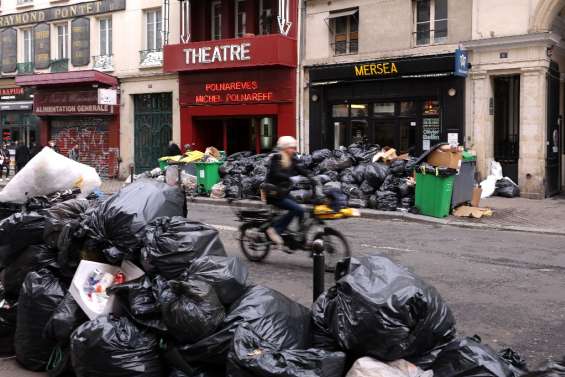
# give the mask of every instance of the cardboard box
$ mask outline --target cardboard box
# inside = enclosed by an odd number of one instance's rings
[[[473,190],[471,202],[471,206],[474,207],[479,207],[482,193],[482,188],[478,186],[473,189]]]
[[[72,296],[91,321],[101,315],[118,312],[119,307],[113,295],[108,296],[108,298],[101,302],[96,302],[88,297],[84,289],[86,281],[90,273],[96,269],[102,272],[106,272],[114,275],[121,271],[124,273],[126,281],[134,280],[144,275],[144,272],[132,263],[128,261],[124,261],[120,267],[110,265],[91,261],[82,260],[79,265],[77,270],[74,276],[69,290]]]
[[[462,152],[457,148],[452,148],[448,145],[438,148],[431,152],[427,158],[426,162],[433,166],[438,167],[446,167],[457,170],[461,168]]]

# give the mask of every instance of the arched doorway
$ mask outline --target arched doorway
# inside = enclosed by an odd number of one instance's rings
[[[540,0],[533,15],[531,19],[530,28],[530,32],[544,32],[551,31],[553,25],[556,18],[565,6],[565,0]]]

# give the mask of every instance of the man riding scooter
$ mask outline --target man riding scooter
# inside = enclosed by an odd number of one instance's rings
[[[267,236],[275,243],[282,246],[284,242],[281,235],[286,229],[295,217],[302,223],[304,216],[304,209],[289,195],[293,183],[291,178],[300,175],[312,179],[311,173],[300,164],[296,156],[297,150],[297,143],[296,139],[290,136],[281,136],[277,142],[277,151],[270,156],[269,170],[266,179],[266,181],[262,188],[267,197],[267,203],[289,212],[281,217],[270,227],[266,231]]]

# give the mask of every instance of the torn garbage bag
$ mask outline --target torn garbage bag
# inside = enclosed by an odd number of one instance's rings
[[[214,333],[222,323],[225,315],[225,310],[218,298],[213,287],[205,282],[193,279],[189,279],[186,281],[169,281],[169,287],[161,293],[160,301],[162,312],[162,317],[172,337],[176,339],[179,344],[192,344]]]
[[[147,225],[159,217],[166,217],[183,216],[185,212],[185,197],[183,191],[176,186],[173,187],[153,180],[143,179],[130,184],[103,202],[98,206],[88,211],[85,223],[89,236],[98,242],[102,248],[116,247],[126,253],[132,253],[141,247]]]
[[[42,337],[44,328],[53,313],[66,294],[58,279],[46,268],[39,271],[28,273],[20,291],[18,303],[17,325],[15,336],[15,351],[17,361],[28,370],[39,371],[45,370],[50,356],[55,345],[54,341]]]
[[[181,275],[194,259],[205,256],[226,256],[225,249],[220,239],[218,230],[210,226],[181,217],[163,217],[155,220],[147,227],[144,242],[144,246],[141,251],[141,261],[146,272],[161,275],[167,279],[174,279]]]
[[[452,342],[441,351],[432,365],[435,377],[519,377],[512,369],[507,361],[502,358],[493,350],[488,345],[482,344],[478,336],[473,338],[462,338]]]
[[[384,361],[391,361],[425,353],[438,345],[451,340],[455,334],[455,321],[451,311],[434,288],[428,285],[414,274],[397,265],[387,258],[380,256],[372,256],[359,259],[359,264],[353,271],[341,278],[322,300],[326,307],[322,310],[318,309],[314,323],[320,333],[329,333],[336,340],[340,347],[353,357],[369,356]],[[314,348],[324,346],[314,343]],[[322,311],[324,318],[319,318]]]
[[[233,347],[229,354],[227,366],[227,375],[231,377],[342,377],[345,365],[346,355],[342,352],[331,352],[314,349],[301,350],[297,349],[280,349],[264,339],[253,331],[248,325],[242,324],[235,332]]]
[[[193,261],[186,273],[186,277],[194,278],[205,282],[209,284],[214,288],[219,299],[224,306],[229,306],[244,294],[247,287],[248,269],[247,265],[242,262],[239,257],[225,257],[214,256],[199,258]]]
[[[88,321],[88,318],[77,303],[70,293],[68,292],[52,314],[45,327],[43,333],[43,338],[54,340],[60,345],[65,347],[68,346],[72,332],[83,323]]]
[[[159,358],[159,339],[148,331],[138,328],[126,317],[119,318],[112,315],[106,315],[85,323],[75,330],[71,338],[71,357],[73,369],[78,377],[162,377],[164,369]]]
[[[228,311],[220,330],[214,334],[196,343],[169,349],[167,357],[171,360],[176,357],[191,365],[204,364],[209,364],[221,366],[225,365],[227,356],[233,341],[234,332],[240,324],[247,323],[262,338],[280,349],[305,348],[310,344],[310,311],[303,306],[291,300],[277,291],[261,286],[255,286],[247,289],[246,293],[233,304]],[[181,365],[172,365],[182,370]]]

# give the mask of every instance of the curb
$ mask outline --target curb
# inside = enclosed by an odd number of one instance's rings
[[[529,233],[558,236],[565,236],[565,231],[528,227],[499,225],[495,224],[487,224],[467,222],[447,218],[442,219],[402,212],[391,212],[367,209],[361,209],[361,217],[374,220],[390,220],[448,226],[479,230],[490,230]],[[250,208],[261,208],[265,206],[262,202],[250,200],[240,200],[230,203],[224,199],[213,199],[201,197],[191,198],[192,203],[216,206],[230,206]]]

